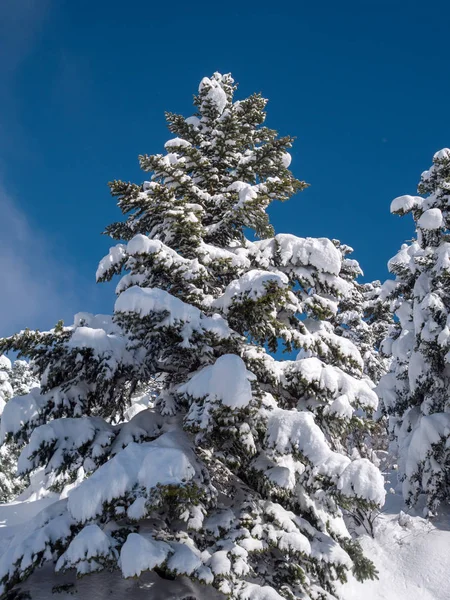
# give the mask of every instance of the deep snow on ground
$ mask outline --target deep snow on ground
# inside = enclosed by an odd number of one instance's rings
[[[430,522],[419,516],[419,511],[406,511],[399,490],[396,494],[388,492],[385,506],[375,522],[375,538],[365,535],[360,540],[365,553],[375,564],[379,572],[379,580],[367,581],[362,584],[353,580],[342,587],[342,600],[450,600],[450,510],[443,510],[439,517]],[[386,489],[392,488],[389,479],[393,482],[396,476],[393,472],[388,478]]]
[[[375,539],[365,535],[360,539],[365,552],[374,562],[379,572],[379,580],[360,583],[352,579],[340,589],[343,600],[450,600],[450,511],[444,512],[431,523],[414,513],[406,514],[400,494],[388,493],[385,507],[375,521]],[[55,575],[52,565],[46,565],[20,586],[23,591],[29,591],[33,600],[71,600],[75,597],[92,600],[217,600],[223,597],[210,587],[193,584],[186,578],[180,578],[174,581],[161,580],[155,573],[146,573],[136,579],[124,580],[119,573],[105,572],[88,576],[78,581],[73,574]],[[39,498],[33,495],[24,501],[0,505],[0,554],[8,537],[27,527],[27,521],[55,500],[57,496]],[[54,586],[69,585],[55,594]],[[393,473],[388,479],[386,487],[391,488],[390,480],[396,478]]]

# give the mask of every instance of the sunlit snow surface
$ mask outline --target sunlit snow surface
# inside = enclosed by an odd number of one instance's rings
[[[386,503],[381,514],[375,522],[375,539],[365,535],[360,540],[365,553],[374,563],[379,572],[379,580],[367,581],[362,584],[353,579],[341,588],[342,600],[449,600],[450,593],[450,509],[444,509],[439,517],[430,522],[417,515],[421,514],[420,506],[414,511],[406,511],[400,493],[387,493]],[[392,481],[385,486],[389,490],[396,481],[396,474],[392,473],[388,478]]]

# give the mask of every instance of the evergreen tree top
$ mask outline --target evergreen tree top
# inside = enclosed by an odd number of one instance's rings
[[[112,195],[118,197],[118,203],[124,214],[129,213],[127,222],[110,225],[105,231],[114,238],[129,240],[137,233],[147,234],[170,245],[176,240],[177,250],[187,258],[201,241],[222,246],[235,241],[242,242],[244,228],[252,228],[258,236],[266,237],[273,234],[265,209],[274,199],[285,200],[307,185],[303,182],[296,180],[288,169],[290,157],[287,151],[292,145],[292,137],[278,137],[277,132],[264,126],[266,101],[258,93],[242,101],[234,101],[235,84],[231,76],[215,73],[212,78],[203,78],[194,102],[198,112],[189,118],[167,112],[166,117],[170,131],[177,136],[165,143],[166,154],[139,156],[142,170],[151,173],[151,178],[141,186],[115,181],[110,184]]]
[[[447,241],[450,225],[450,208],[449,204],[450,194],[450,149],[445,148],[434,154],[432,167],[422,173],[417,191],[425,197],[405,195],[394,199],[391,204],[391,212],[401,215],[412,213],[417,229],[417,241],[422,247],[439,245],[444,235]]]

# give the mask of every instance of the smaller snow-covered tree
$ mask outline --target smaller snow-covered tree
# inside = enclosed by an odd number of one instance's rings
[[[391,430],[398,446],[400,471],[403,482],[403,494],[408,505],[415,505],[423,493],[426,501],[425,511],[433,513],[440,503],[450,501],[450,405],[449,401],[450,375],[450,149],[443,149],[434,155],[432,167],[422,174],[418,190],[422,196],[400,196],[391,203],[391,213],[402,215],[411,213],[416,227],[416,240],[402,246],[399,252],[389,261],[389,268],[396,278],[391,297],[394,303],[397,320],[383,346],[385,352],[392,353],[392,368],[382,379],[378,388],[385,410],[390,416]]]
[[[382,351],[382,342],[390,326],[393,322],[388,297],[390,286],[389,281],[383,285],[378,281],[367,283],[360,283],[355,279],[363,274],[361,268],[356,260],[348,258],[353,249],[334,240],[336,246],[342,254],[342,276],[349,282],[349,290],[340,298],[337,312],[334,319],[336,333],[352,342],[358,349],[361,355],[363,363],[363,372],[371,386],[375,387],[381,376],[389,369],[389,359]],[[375,464],[379,465],[379,454],[383,456],[387,448],[386,419],[381,413],[377,413],[377,419],[365,419],[363,427],[357,427],[350,431],[347,443],[349,450],[358,455],[370,458]]]
[[[345,278],[350,284],[349,289],[339,302],[338,311],[335,318],[336,326],[336,333],[352,341],[360,351],[364,364],[363,372],[374,384],[378,383],[379,379],[388,369],[388,360],[381,350],[381,344],[386,335],[392,320],[387,292],[389,288],[378,281],[367,283],[360,283],[356,281],[357,277],[363,274],[358,262],[347,257],[354,250],[350,247],[335,241],[334,242],[343,255],[341,276]]]
[[[38,385],[38,381],[32,373],[27,361],[17,360],[12,364],[7,357],[2,355],[0,358],[0,419],[6,402],[15,396],[21,396],[27,394],[34,387]],[[19,447],[12,441],[0,447],[0,502],[6,502],[11,500],[24,490],[28,482],[28,477],[19,477],[17,474],[17,464],[19,456]]]
[[[39,383],[38,378],[34,375],[29,363],[23,360],[17,360],[13,361],[10,376],[10,382],[13,389],[13,396],[21,396],[29,393],[33,387],[38,387]]]
[[[366,365],[366,372],[369,377],[374,383],[378,383],[381,377],[389,370],[390,362],[390,356],[385,353],[383,349],[383,342],[394,322],[391,310],[390,294],[392,287],[392,281],[388,280],[382,284],[377,280],[372,282],[361,284],[361,289],[363,301],[363,310],[364,320],[368,325],[370,333],[370,341],[367,354],[362,355]]]
[[[0,355],[0,417],[6,403],[14,394],[14,392],[11,383],[11,362],[5,355]]]
[[[17,458],[9,447],[3,446],[0,449],[0,502],[6,502],[12,498],[18,490],[16,486],[15,470],[17,466]],[[5,356],[0,355],[0,418],[7,401],[13,396],[13,389],[10,381],[11,371],[11,361]]]

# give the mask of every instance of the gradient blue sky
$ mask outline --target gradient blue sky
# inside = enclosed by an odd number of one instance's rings
[[[164,110],[192,114],[192,99],[201,78],[215,71],[231,72],[240,84],[238,98],[259,90],[269,99],[267,123],[282,133],[297,136],[292,165],[293,172],[312,186],[287,203],[274,205],[271,211],[276,230],[304,236],[331,236],[353,246],[368,279],[387,278],[386,262],[413,232],[411,219],[390,216],[389,203],[397,194],[414,193],[421,172],[429,166],[434,151],[450,144],[450,121],[447,114],[450,91],[448,52],[450,9],[449,2],[382,1],[314,2],[182,2],[55,0],[17,0],[0,4],[0,336],[24,326],[47,328],[61,317],[70,322],[75,311],[111,312],[114,299],[111,287],[94,283],[96,264],[109,248],[109,240],[100,234],[104,226],[120,217],[105,183],[113,178],[142,181],[137,162],[137,154],[159,152],[170,135],[165,128]]]

